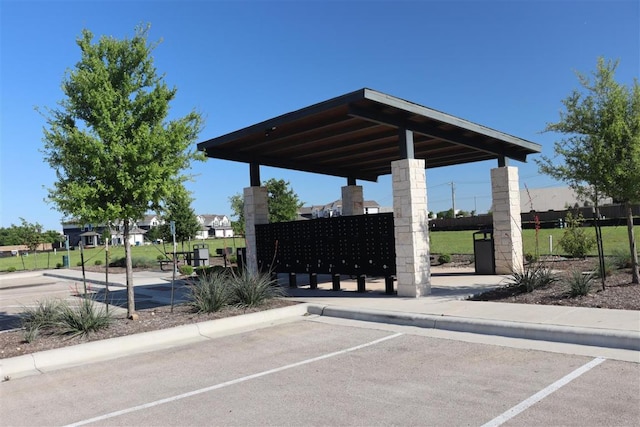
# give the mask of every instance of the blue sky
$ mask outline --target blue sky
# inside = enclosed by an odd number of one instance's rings
[[[557,135],[541,133],[547,123],[558,120],[562,99],[579,86],[574,71],[590,72],[595,69],[598,56],[620,60],[616,80],[629,85],[640,73],[640,4],[639,0],[565,1],[196,1],[22,1],[0,0],[0,139],[0,228],[20,223],[19,217],[60,231],[61,214],[44,201],[56,175],[43,160],[41,150],[44,119],[33,107],[54,107],[62,97],[60,86],[66,70],[72,68],[81,56],[75,41],[84,27],[98,36],[131,37],[136,24],[151,23],[150,40],[163,40],[154,52],[155,65],[168,84],[179,89],[171,108],[171,117],[180,117],[194,108],[206,117],[206,125],[197,141],[209,139],[275,116],[364,87],[371,88],[541,144],[544,154],[551,156]],[[451,208],[451,182],[455,182],[456,208],[484,213],[490,208],[490,171],[498,162],[484,162],[468,165],[427,170],[429,210],[439,211]],[[197,213],[231,214],[228,198],[249,185],[248,165],[211,159],[192,166],[193,182],[188,183]],[[262,167],[262,180],[273,177],[287,179],[305,204],[322,204],[338,199],[346,179]],[[562,185],[539,173],[533,157],[527,163],[511,162],[520,168],[521,187],[538,188]],[[374,183],[363,183],[365,197],[388,207],[393,203],[389,176]]]

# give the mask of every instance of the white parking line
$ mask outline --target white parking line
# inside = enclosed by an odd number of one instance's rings
[[[66,427],[75,426],[79,426],[108,419],[140,410],[157,406],[226,387],[286,370],[307,364],[334,357],[378,344],[385,341],[399,337],[403,333],[397,333],[367,343],[323,355],[291,364],[236,379],[193,391],[140,405],[113,412],[67,425]]]
[[[483,427],[497,427],[519,414],[570,382],[605,361],[607,359],[601,358],[597,358],[575,370],[569,374],[540,391],[482,426]]]

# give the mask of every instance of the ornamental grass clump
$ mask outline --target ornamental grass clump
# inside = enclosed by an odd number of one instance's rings
[[[41,331],[53,329],[57,321],[58,316],[60,312],[61,301],[54,299],[47,299],[43,301],[37,301],[35,307],[27,307],[21,314],[21,322],[25,333],[24,337],[26,342],[33,342],[39,335]]]
[[[245,307],[253,307],[258,306],[273,298],[284,296],[283,291],[269,273],[251,273],[245,270],[240,274],[232,275],[232,291],[235,304]]]
[[[65,301],[60,304],[59,311],[54,327],[57,334],[62,335],[67,335],[71,337],[84,336],[92,332],[107,328],[111,325],[113,318],[104,306],[95,301],[92,297],[86,296],[81,298],[77,304],[72,304]]]
[[[522,272],[514,271],[508,280],[508,285],[510,286],[519,288],[521,291],[529,293],[536,289],[545,287],[558,281],[557,277],[550,268],[540,263],[533,263],[525,266]]]
[[[199,276],[199,280],[188,285],[187,301],[187,305],[193,309],[196,313],[212,313],[220,310],[231,303],[231,276],[223,271],[215,271]]]
[[[567,279],[570,289],[570,293],[571,297],[583,296],[588,294],[591,288],[592,283],[595,277],[595,275],[591,273],[584,273],[578,270],[573,270]]]
[[[27,308],[20,314],[25,335],[25,341],[32,342],[42,333],[53,335],[85,336],[89,333],[106,328],[111,324],[113,319],[104,306],[87,296],[75,304],[56,299],[50,299],[40,302],[33,308]]]

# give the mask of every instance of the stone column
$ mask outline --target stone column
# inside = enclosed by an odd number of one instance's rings
[[[256,253],[256,245],[255,224],[268,224],[268,192],[266,187],[261,187],[253,186],[244,188],[244,208],[245,230],[245,235],[247,255],[246,264],[247,271],[253,273],[257,273],[258,269]]]
[[[342,187],[342,216],[364,215],[363,187],[358,185],[349,185]]]
[[[425,161],[420,159],[405,159],[392,162],[393,205],[394,213],[394,227],[396,258],[396,275],[398,296],[411,297],[420,297],[428,295],[431,291],[430,274],[430,258],[427,216],[428,215],[425,173]]]
[[[496,266],[496,274],[509,274],[523,271],[523,254],[519,180],[517,167],[506,166],[491,169],[491,175],[493,206],[493,225],[494,251]]]

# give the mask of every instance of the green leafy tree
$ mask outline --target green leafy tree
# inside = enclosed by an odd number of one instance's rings
[[[147,43],[149,26],[136,28],[134,37],[121,40],[104,36],[94,43],[92,33],[85,29],[77,40],[82,55],[74,69],[67,72],[62,84],[65,97],[55,109],[46,109],[47,125],[44,130],[44,158],[56,172],[57,180],[47,196],[65,216],[76,218],[81,222],[111,225],[120,224],[123,228],[127,290],[128,316],[133,317],[135,309],[131,255],[130,230],[137,219],[142,218],[147,211],[160,209],[162,201],[179,189],[186,178],[181,172],[189,166],[191,160],[204,158],[195,149],[194,143],[202,126],[202,117],[194,111],[181,118],[168,120],[170,102],[175,98],[177,89],[168,87],[162,76],[157,74],[151,53],[157,45]]]
[[[274,223],[295,220],[298,214],[298,210],[302,207],[303,203],[299,199],[297,195],[291,187],[289,182],[281,179],[279,181],[273,178],[264,182],[263,186],[267,188],[268,194],[268,215],[270,223]],[[236,194],[229,198],[232,211],[237,220],[233,222],[234,233],[240,234],[244,234],[245,227],[244,218],[244,200],[242,194]]]
[[[164,233],[164,239],[167,241],[172,241],[172,237],[170,233],[170,227],[166,226],[172,221],[175,221],[176,242],[181,242],[184,248],[184,242],[195,237],[202,227],[194,211],[191,207],[192,200],[186,188],[182,187],[173,193],[167,198],[164,210],[165,214],[162,216],[165,222],[165,226],[162,229]]]
[[[437,213],[437,218],[449,219],[453,219],[454,217],[454,212],[452,208],[450,209],[445,211],[441,211]]]
[[[34,265],[37,269],[37,250],[43,241],[42,226],[38,223],[29,223],[24,218],[20,218],[21,222],[18,233],[20,244],[28,247],[30,253],[33,253],[34,259]],[[23,267],[25,269],[24,258],[22,259]]]
[[[606,196],[625,204],[626,208],[630,252],[632,259],[632,283],[639,283],[638,258],[633,227],[632,204],[640,202],[640,130],[640,86],[636,78],[631,88],[615,82],[615,73],[618,63],[598,58],[597,69],[591,77],[577,72],[582,90],[575,90],[562,101],[565,108],[560,114],[560,120],[556,123],[548,124],[545,130],[563,134],[567,136],[554,144],[555,154],[563,159],[563,163],[557,164],[550,158],[543,156],[538,162],[541,172],[567,183],[584,199],[589,201],[597,208],[599,200]]]

